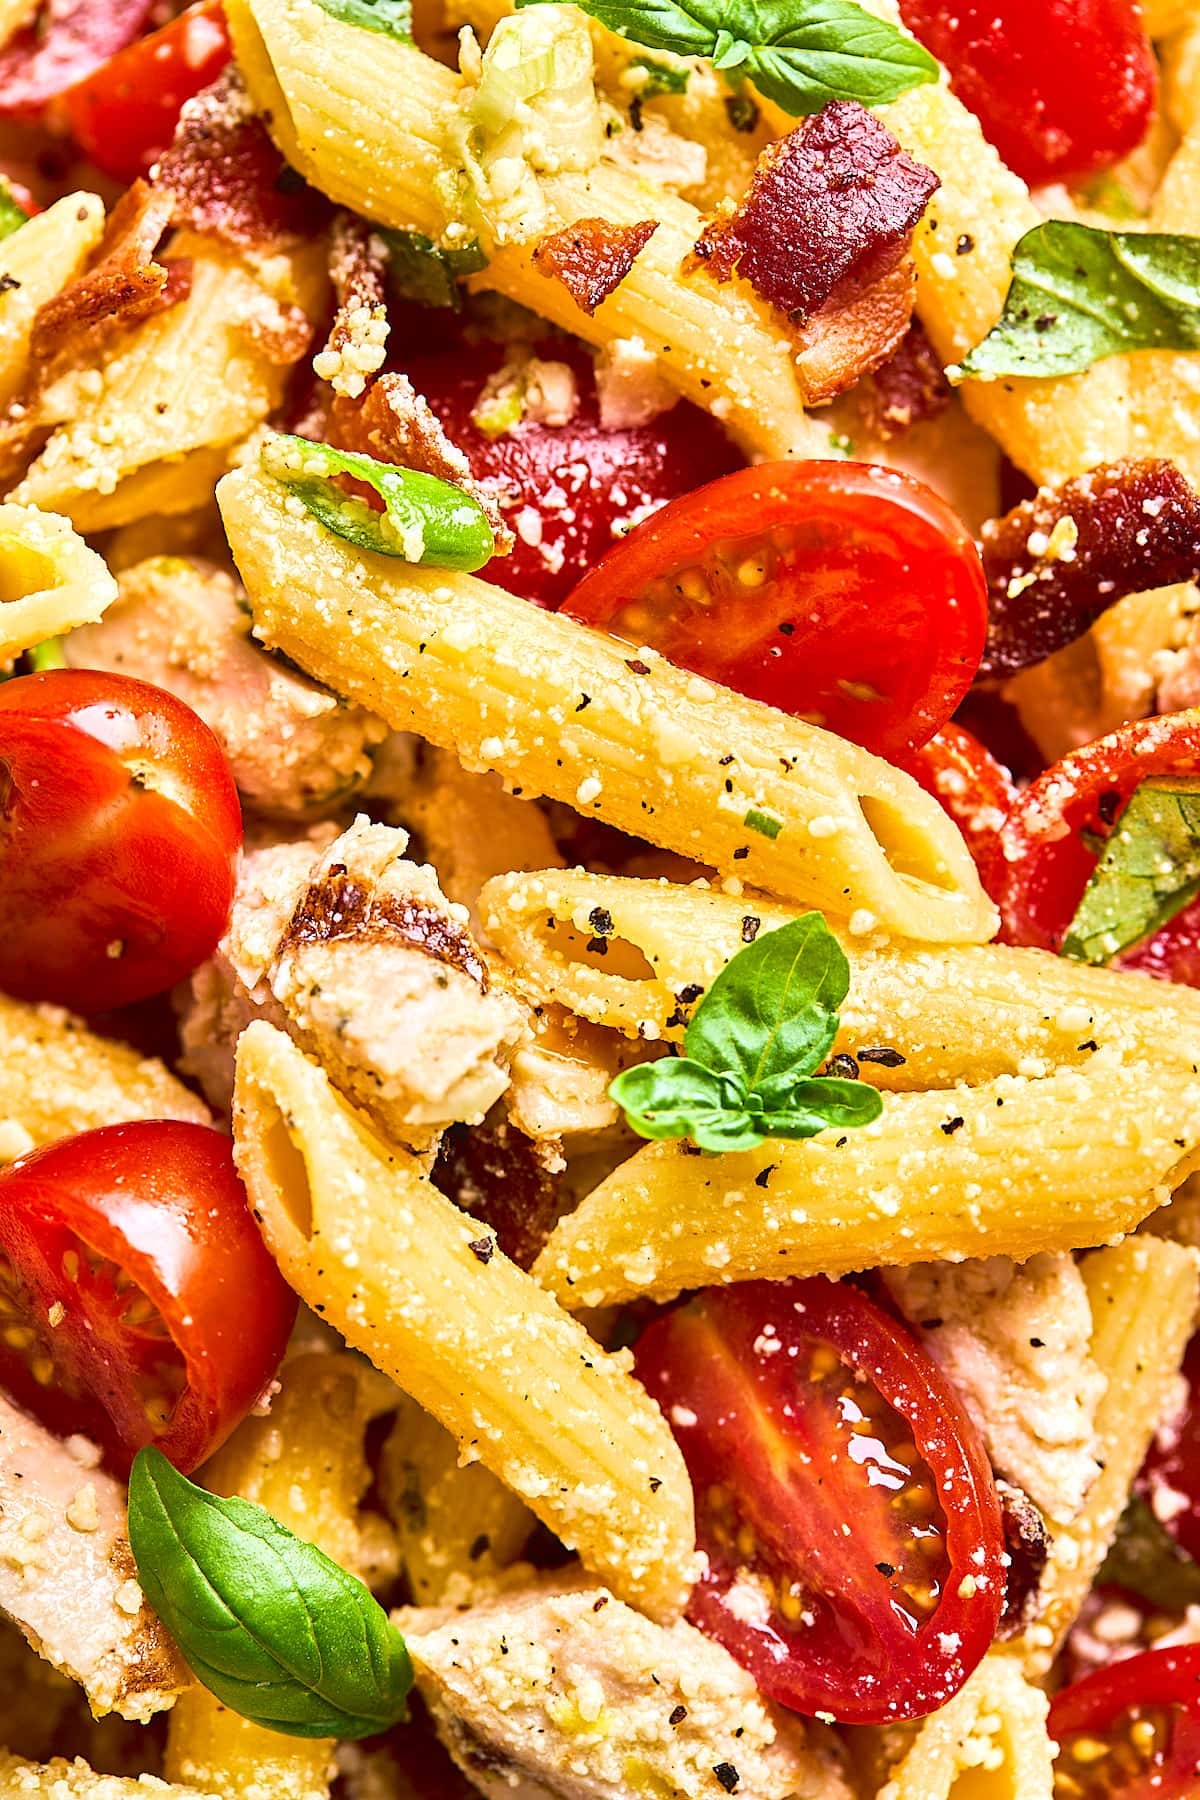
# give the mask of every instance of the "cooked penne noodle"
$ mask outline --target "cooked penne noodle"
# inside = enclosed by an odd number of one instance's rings
[[[869,1768],[881,1765],[885,1775],[872,1781],[869,1791],[878,1800],[956,1800],[969,1794],[976,1800],[1052,1800],[1054,1790],[1053,1763],[1055,1748],[1045,1727],[1049,1701],[1044,1693],[1024,1679],[1018,1666],[1000,1650],[990,1652],[954,1699],[915,1726],[856,1732],[857,1749]]]
[[[980,941],[994,931],[994,914],[964,843],[940,807],[910,777],[846,741],[713,685],[565,617],[544,612],[474,577],[360,552],[304,514],[279,482],[245,467],[225,478],[218,489],[225,527],[254,613],[256,635],[343,696],[357,700],[392,725],[454,749],[468,767],[498,769],[516,794],[545,794],[685,855],[699,853],[739,878],[771,892],[858,916],[864,930],[878,925],[931,940]],[[772,837],[746,818],[761,814]]]
[[[1141,9],[1142,17],[1147,33],[1154,38],[1166,37],[1200,22],[1200,7],[1195,0],[1142,0]]]
[[[225,1800],[225,1796],[161,1781],[152,1776],[121,1777],[95,1772],[80,1757],[70,1761],[58,1758],[48,1764],[35,1764],[0,1749],[0,1800],[155,1800],[156,1796],[164,1800]]]
[[[860,1075],[883,1088],[907,1090],[989,1081],[1002,1074],[1040,1075],[1065,1064],[1086,1065],[1101,1048],[1115,1051],[1123,1061],[1159,1062],[1190,1070],[1200,1064],[1200,995],[1144,977],[1080,965],[1042,951],[989,946],[927,948],[903,942],[877,944],[833,925],[851,965],[850,991],[841,1008],[837,1052],[884,1046],[898,1053],[898,1066],[866,1059]],[[484,930],[507,960],[521,989],[535,1002],[565,1006],[583,1018],[633,1037],[682,1041],[687,1017],[680,995],[689,994],[691,1006],[742,945],[786,923],[796,912],[750,896],[738,899],[708,888],[556,870],[496,877],[482,891]],[[982,1035],[980,1017],[992,1026]]]
[[[321,1305],[324,1317],[454,1434],[463,1454],[493,1470],[612,1588],[653,1614],[670,1616],[681,1608],[694,1575],[692,1496],[682,1459],[662,1416],[628,1372],[628,1360],[607,1354],[543,1289],[502,1255],[484,1226],[461,1213],[426,1180],[411,1155],[385,1145],[331,1089],[324,1075],[282,1034],[262,1022],[246,1030],[239,1043],[234,1135],[238,1163],[269,1245],[292,1286]]]
[[[0,667],[46,639],[66,633],[77,626],[97,622],[117,595],[117,585],[101,557],[84,543],[65,518],[30,507],[0,503]]]
[[[990,1254],[1024,1259],[1037,1251],[1074,1249],[1129,1231],[1169,1197],[1200,1154],[1200,1076],[1147,1064],[1119,1064],[1110,1051],[1094,1055],[1089,1064],[1034,1079],[1004,1075],[983,1086],[885,1096],[878,1121],[840,1136],[831,1130],[799,1143],[769,1140],[757,1149],[703,1159],[676,1140],[647,1144],[559,1223],[534,1267],[535,1276],[569,1305],[589,1307],[641,1295],[657,1299],[718,1282],[822,1273],[839,1275],[871,1267]]]
[[[7,407],[23,386],[28,371],[31,332],[37,311],[79,273],[104,232],[105,206],[97,195],[81,191],[63,197],[0,243],[0,277],[5,282],[0,297],[0,407]]]

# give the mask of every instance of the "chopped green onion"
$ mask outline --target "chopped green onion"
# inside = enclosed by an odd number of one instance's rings
[[[27,651],[27,658],[32,672],[37,673],[65,668],[67,664],[61,637],[55,637],[44,641]]]
[[[783,827],[782,821],[775,817],[757,809],[752,808],[746,813],[743,821],[746,827],[772,840],[778,837]]]
[[[486,267],[488,263],[477,238],[457,248],[444,248],[421,232],[376,228],[388,249],[390,275],[396,291],[405,299],[426,307],[461,310],[462,301],[458,283],[461,279]]]

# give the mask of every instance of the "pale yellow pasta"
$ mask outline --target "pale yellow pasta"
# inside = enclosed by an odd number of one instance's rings
[[[467,767],[498,769],[516,794],[546,794],[668,849],[703,858],[764,889],[930,940],[977,941],[992,935],[996,918],[960,836],[940,807],[911,778],[851,743],[721,688],[560,615],[546,613],[477,578],[359,551],[318,524],[271,477],[242,468],[221,481],[218,494],[228,538],[250,600],[257,635],[332,689],[367,706],[390,724],[454,749]]]
[[[806,1141],[769,1140],[757,1149],[703,1159],[678,1141],[649,1143],[615,1171],[557,1226],[534,1267],[534,1274],[567,1304],[586,1307],[643,1295],[660,1299],[687,1288],[764,1277],[845,1273],[877,1266],[993,1254],[1025,1259],[1038,1251],[1076,1249],[1129,1231],[1166,1200],[1200,1155],[1200,1077],[1189,1071],[1118,1062],[1113,1052],[1098,1052],[1087,1065],[1035,1078],[1004,1076],[981,1086],[883,1096],[883,1115],[872,1124],[842,1134],[833,1129]]]
[[[880,1800],[1052,1800],[1054,1745],[1047,1732],[1048,1696],[1025,1679],[1018,1665],[1000,1649],[991,1651],[952,1700],[915,1726],[855,1731],[855,1755],[864,1765],[864,1792]]]
[[[80,191],[61,198],[0,243],[0,275],[7,283],[0,297],[0,407],[6,407],[18,395],[29,373],[30,336],[37,311],[81,272],[103,233],[105,213],[102,201],[94,194]]]
[[[417,1606],[462,1602],[474,1582],[496,1575],[517,1559],[537,1521],[517,1495],[480,1462],[460,1466],[458,1445],[449,1431],[405,1396],[381,1455],[379,1471],[380,1495],[396,1530],[400,1560]]]
[[[1196,1316],[1200,1260],[1194,1251],[1153,1236],[1141,1235],[1086,1257],[1081,1265],[1093,1315],[1092,1356],[1108,1381],[1096,1415],[1098,1475],[1086,1499],[1082,1513],[1066,1525],[1050,1518],[1051,1547],[1039,1592],[1039,1617],[1016,1646],[1033,1676],[1047,1671],[1097,1574],[1155,1430],[1167,1408]]]
[[[11,497],[65,513],[84,532],[103,530],[155,512],[194,509],[229,462],[234,445],[265,418],[281,396],[289,364],[271,358],[262,335],[281,330],[284,305],[317,314],[323,283],[319,245],[279,255],[257,269],[214,240],[181,231],[170,243],[171,256],[192,259],[192,285],[185,300],[125,332],[101,358],[99,368],[76,377],[69,419],[58,427]]]
[[[1002,1074],[1041,1074],[1064,1064],[1087,1065],[1100,1050],[1113,1050],[1125,1061],[1164,1062],[1189,1071],[1200,1064],[1200,995],[1144,977],[1076,964],[1040,950],[987,946],[933,948],[857,937],[832,921],[850,964],[850,991],[840,1010],[839,1052],[884,1045],[904,1057],[899,1067],[865,1061],[861,1076],[884,1088],[907,1090],[988,1081]],[[679,994],[705,989],[742,945],[796,916],[794,911],[751,897],[736,899],[697,883],[689,886],[553,870],[497,877],[482,891],[481,908],[485,931],[506,959],[521,990],[536,1003],[565,1005],[581,1017],[636,1037],[681,1041],[686,1020]]]
[[[97,1773],[80,1758],[69,1761],[57,1759],[48,1764],[34,1764],[0,1749],[0,1800],[227,1800],[227,1796],[162,1781],[152,1776],[122,1777]]]
[[[609,1356],[539,1285],[499,1252],[485,1226],[461,1213],[430,1184],[410,1154],[384,1144],[332,1090],[326,1078],[284,1035],[258,1022],[240,1038],[235,1103],[235,1144],[238,1163],[270,1247],[291,1285],[458,1439],[463,1455],[483,1462],[625,1599],[660,1617],[678,1612],[694,1574],[692,1498],[684,1464],[661,1414],[630,1375],[628,1356]]]
[[[143,1056],[123,1042],[94,1035],[82,1022],[58,1007],[33,1006],[0,994],[0,1163],[67,1135],[136,1119],[171,1118],[207,1124],[212,1122],[206,1106],[155,1058]]]
[[[1162,104],[1172,123],[1183,134],[1190,133],[1200,121],[1200,8],[1193,7],[1188,0],[1190,17],[1179,32],[1160,48],[1162,91]]]
[[[1141,11],[1146,31],[1153,38],[1167,37],[1185,28],[1200,22],[1200,4],[1195,0],[1142,0]]]
[[[698,239],[704,220],[691,204],[601,159],[587,172],[546,175],[539,185],[551,216],[561,227],[589,217],[621,225],[653,218],[658,228],[615,291],[589,317],[560,283],[538,274],[531,259],[536,240],[499,246],[472,285],[501,292],[596,345],[637,336],[654,352],[663,373],[684,395],[715,412],[748,449],[762,456],[828,455],[828,431],[805,414],[786,325],[745,283],[718,284],[701,272],[685,276],[680,266]],[[338,21],[311,0],[231,0],[228,12],[240,66],[285,156],[324,192],[379,223],[439,235],[448,223],[433,182],[447,166],[446,140],[462,85],[458,76],[412,46]]]
[[[288,1528],[364,1580],[369,1578],[373,1549],[364,1536],[357,1506],[371,1478],[364,1454],[364,1433],[370,1420],[393,1403],[394,1395],[373,1369],[348,1355],[316,1352],[289,1362],[281,1373],[281,1388],[265,1417],[249,1416],[206,1468],[203,1482],[212,1491],[257,1502]],[[222,1800],[322,1800],[329,1792],[335,1746],[332,1740],[295,1738],[273,1732],[233,1713],[202,1686],[181,1695],[170,1716],[165,1767],[170,1778],[221,1793]]]
[[[49,638],[100,619],[117,594],[116,582],[100,556],[86,545],[66,519],[31,506],[0,504],[0,668],[12,662],[16,656]]]

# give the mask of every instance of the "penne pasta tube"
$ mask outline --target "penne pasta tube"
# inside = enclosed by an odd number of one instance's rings
[[[668,849],[704,858],[750,884],[805,903],[855,914],[864,931],[877,925],[932,940],[975,942],[992,935],[996,917],[960,836],[937,802],[904,773],[848,742],[728,691],[561,615],[546,613],[477,578],[359,551],[320,526],[268,476],[244,467],[222,480],[218,492],[226,532],[250,600],[257,636],[314,677],[402,729],[454,749],[467,767],[498,769],[515,793],[548,795]]]
[[[1200,1076],[1147,1064],[1119,1064],[1113,1053],[1097,1053],[1086,1067],[1059,1070],[1038,1080],[1004,1075],[982,1086],[884,1096],[882,1116],[872,1124],[840,1135],[832,1130],[801,1142],[768,1140],[757,1149],[704,1158],[677,1141],[650,1143],[619,1167],[556,1227],[533,1269],[537,1278],[571,1306],[588,1307],[641,1295],[661,1300],[687,1288],[758,1278],[842,1274],[877,1266],[995,1254],[1016,1258],[1091,1245],[1130,1230],[1168,1198],[1200,1154]]]
[[[629,1373],[628,1357],[608,1355],[536,1282],[507,1260],[481,1223],[461,1213],[427,1181],[412,1156],[384,1144],[332,1090],[325,1076],[281,1033],[260,1021],[239,1040],[234,1140],[238,1164],[269,1246],[295,1290],[458,1438],[461,1454],[490,1468],[615,1591],[654,1615],[671,1616],[682,1607],[694,1574],[694,1530],[691,1491],[681,1455],[661,1414]]]
[[[1154,38],[1166,37],[1200,22],[1200,4],[1195,0],[1142,0],[1141,9],[1143,23],[1148,34]]]
[[[117,594],[116,582],[100,556],[83,542],[65,518],[30,507],[0,503],[0,667],[46,639],[100,619]]]
[[[80,191],[61,198],[0,243],[0,277],[5,281],[0,297],[0,408],[5,408],[18,396],[28,372],[31,333],[37,311],[81,272],[103,233],[106,212],[98,195]]]
[[[1051,1800],[1055,1792],[1053,1766],[1055,1747],[1047,1732],[1048,1696],[1023,1678],[1018,1665],[1002,1651],[992,1650],[953,1699],[914,1727],[855,1730],[855,1752],[870,1769],[880,1770],[867,1790],[879,1800],[965,1800],[968,1793],[976,1800]]]
[[[226,1800],[225,1796],[164,1782],[148,1775],[121,1777],[95,1772],[81,1757],[68,1761],[59,1757],[47,1764],[36,1764],[0,1749],[0,1800]]]
[[[867,1059],[861,1076],[884,1089],[905,1090],[989,1081],[1002,1074],[1040,1075],[1065,1064],[1086,1065],[1100,1049],[1111,1049],[1124,1061],[1169,1064],[1190,1070],[1200,1064],[1200,994],[1145,977],[1073,963],[1040,950],[987,946],[933,948],[854,936],[842,923],[834,928],[852,969],[835,1050],[851,1053],[880,1045],[898,1053],[898,1066]],[[508,962],[519,988],[535,1003],[563,1005],[581,1017],[633,1037],[681,1042],[691,1008],[732,956],[746,943],[796,917],[795,911],[751,896],[735,898],[699,883],[686,886],[569,871],[497,876],[482,890],[481,907],[485,932]]]

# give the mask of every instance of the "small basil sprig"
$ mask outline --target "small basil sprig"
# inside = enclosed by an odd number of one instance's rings
[[[769,1137],[800,1139],[834,1127],[844,1129],[869,1124],[883,1110],[879,1093],[866,1083],[835,1077],[811,1077],[832,1047],[838,1028],[837,1009],[849,990],[849,968],[845,955],[819,913],[808,913],[742,948],[712,983],[685,1030],[683,1055],[635,1066],[621,1073],[608,1088],[636,1132],[650,1140],[689,1136],[700,1149],[715,1152],[754,1148]]]
[[[1200,893],[1200,788],[1194,782],[1146,781],[1135,790],[1103,848],[1062,943],[1062,955],[1091,964],[1103,963],[1164,926]]]
[[[261,1507],[241,1499],[221,1499],[187,1481],[156,1449],[143,1449],[134,1461],[129,1488],[129,1537],[143,1590],[198,1680],[231,1710],[263,1727],[297,1738],[359,1738],[382,1732],[404,1717],[413,1674],[404,1641],[366,1587],[313,1545],[296,1537]]]
[[[1173,234],[1109,231],[1075,222],[1050,220],[1025,233],[1012,254],[1013,277],[999,321],[950,374],[952,378],[998,379],[1013,376],[1059,376],[1080,372],[1113,354],[1150,349],[1193,350],[1200,348],[1200,238]]]
[[[938,63],[916,40],[888,22],[873,17],[852,0],[656,0],[579,0],[582,10],[613,31],[649,49],[709,59],[734,87],[748,77],[760,92],[794,117],[814,113],[833,100],[855,100],[869,105],[891,101],[910,88],[939,79]],[[515,0],[518,6],[542,3],[538,0]]]
[[[375,227],[375,233],[386,243],[389,259],[389,272],[393,285],[401,297],[426,307],[462,310],[459,280],[488,266],[477,238],[459,248],[443,248],[425,234],[415,231]]]
[[[29,215],[17,200],[7,181],[0,177],[0,240],[9,236],[28,221]]]
[[[338,20],[409,43],[413,42],[411,0],[316,0],[322,9]]]
[[[264,445],[260,458],[266,472],[283,483],[329,531],[365,550],[449,569],[473,571],[483,566],[495,552],[494,532],[478,502],[455,485],[421,472],[383,463],[371,457],[292,436],[278,434]],[[343,473],[367,483],[385,503],[382,514],[334,485],[329,478]]]
[[[1170,1535],[1144,1499],[1135,1494],[1129,1501],[1117,1527],[1115,1536],[1096,1582],[1119,1585],[1167,1613],[1181,1613],[1188,1606],[1200,1604],[1200,1566]]]

